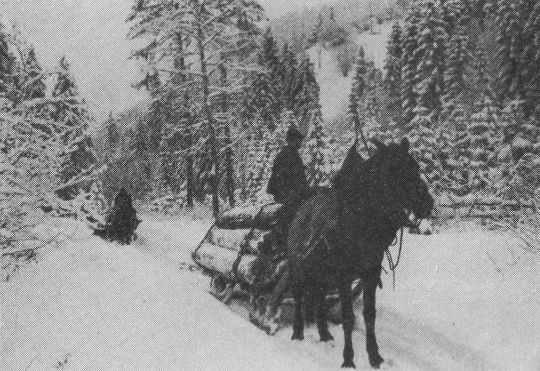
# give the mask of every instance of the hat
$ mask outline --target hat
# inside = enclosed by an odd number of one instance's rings
[[[286,134],[286,138],[287,142],[292,142],[298,140],[300,140],[304,138],[304,136],[295,126],[291,126],[288,130]]]

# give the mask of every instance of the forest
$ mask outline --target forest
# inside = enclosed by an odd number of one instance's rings
[[[324,8],[304,21],[294,32],[278,25],[288,17],[268,22],[263,9],[255,0],[231,1],[136,0],[126,18],[131,28],[127,37],[140,43],[132,55],[143,67],[135,87],[149,92],[147,103],[122,113],[112,113],[104,123],[93,118],[64,57],[53,70],[43,70],[32,44],[14,26],[3,24],[0,28],[0,181],[2,246],[8,246],[21,239],[43,214],[72,217],[98,226],[119,187],[127,187],[139,204],[161,211],[190,209],[198,205],[210,205],[214,214],[238,204],[267,202],[266,186],[274,156],[284,142],[285,131],[294,124],[307,136],[302,151],[309,181],[314,186],[329,186],[360,129],[366,137],[387,141],[408,137],[414,154],[438,202],[511,202],[518,205],[533,205],[538,194],[540,163],[539,125],[540,69],[540,4],[530,0],[426,0],[389,2],[388,7],[346,18],[340,6]],[[319,48],[335,51],[339,62],[351,61],[342,73],[352,78],[344,132],[323,118],[316,71],[318,67],[310,51]],[[362,48],[352,44],[353,35],[369,31],[372,24],[392,23],[383,69],[377,67]],[[367,159],[370,150],[361,143],[358,150]]]

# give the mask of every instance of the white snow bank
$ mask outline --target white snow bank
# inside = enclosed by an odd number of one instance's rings
[[[305,342],[290,342],[292,329],[288,326],[271,338],[207,294],[209,279],[197,273],[177,269],[183,263],[190,263],[190,254],[212,224],[207,220],[159,218],[141,215],[143,221],[138,230],[139,238],[131,247],[109,244],[91,236],[89,230],[80,223],[66,221],[43,229],[43,233],[69,232],[59,247],[49,246],[38,253],[38,263],[23,267],[11,282],[3,283],[0,370],[38,370],[59,368],[77,370],[125,369],[164,370],[273,370],[338,369],[341,362],[343,341],[341,328],[334,325],[330,329],[336,340],[327,344],[320,344],[315,326],[307,328]],[[381,354],[387,361],[385,365],[397,370],[540,369],[540,351],[540,270],[538,257],[523,252],[510,237],[495,233],[476,232],[472,233],[447,233],[429,236],[406,235],[403,254],[397,273],[396,290],[392,290],[392,278],[383,274],[384,289],[378,291],[377,332]],[[360,306],[356,311],[357,321],[354,339],[356,366],[368,370],[362,315]]]
[[[182,370],[317,369],[310,361],[289,352],[285,344],[268,336],[235,315],[209,295],[193,285],[187,277],[191,273],[181,272],[130,246],[109,244],[91,236],[87,227],[71,225],[74,239],[58,247],[44,249],[38,256],[39,263],[21,269],[20,275],[11,282],[2,284],[3,297],[2,344],[0,370],[41,370],[58,368],[77,370]],[[183,240],[187,244],[202,237],[192,228],[193,237]]]
[[[401,325],[414,331],[414,327],[423,329],[425,338],[433,344],[440,343],[453,358],[467,360],[465,368],[500,369],[537,369],[540,364],[540,320],[538,316],[540,311],[540,261],[538,257],[524,252],[512,238],[503,234],[480,232],[465,233],[451,233],[428,236],[418,236],[406,235],[402,259],[397,272],[395,293],[392,289],[392,280],[390,276],[383,277],[384,289],[379,291],[379,307],[382,319],[387,315],[398,315],[406,320]],[[437,346],[426,359],[440,356]],[[387,339],[384,328],[378,332]],[[397,339],[388,339],[392,344]],[[380,344],[384,350],[384,339]]]

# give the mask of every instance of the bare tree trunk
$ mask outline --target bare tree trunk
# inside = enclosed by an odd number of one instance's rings
[[[186,206],[191,209],[193,208],[194,204],[193,200],[194,186],[194,165],[192,149],[193,143],[192,135],[191,130],[188,123],[185,134],[186,140],[186,146],[188,149],[187,153],[185,167],[186,165]],[[192,121],[190,118],[190,122]]]
[[[186,206],[191,209],[193,208],[194,204],[193,200],[194,188],[194,173],[193,146],[193,135],[191,125],[193,124],[193,120],[189,111],[189,96],[188,92],[185,92],[182,97],[183,101],[181,106],[183,111],[182,114],[185,114],[185,121],[183,121],[185,126],[184,137],[185,148],[187,149],[187,153],[185,161],[186,183]],[[177,39],[178,53],[180,56],[177,61],[176,69],[177,68],[182,71],[179,83],[184,84],[187,80],[185,72],[186,68],[184,53],[184,45],[183,38],[181,33],[177,33],[176,37]]]
[[[201,23],[197,22],[197,44],[199,60],[201,71],[203,102],[203,116],[207,121],[209,139],[212,174],[211,179],[213,215],[216,218],[219,214],[219,178],[218,145],[216,135],[216,131],[214,125],[213,118],[209,103],[209,78],[205,53],[204,35]],[[198,4],[196,6],[196,17],[198,22],[202,20],[201,13],[200,15],[201,10]]]
[[[230,207],[234,207],[235,203],[234,184],[233,155],[231,135],[230,124],[230,120],[227,119],[224,132],[225,136],[225,144],[226,148],[225,157],[226,177],[225,181],[227,195]],[[220,78],[222,87],[224,90],[227,83],[227,72],[224,63],[225,58],[222,52],[221,55]],[[229,107],[227,93],[224,91],[221,95],[221,110],[226,118]]]

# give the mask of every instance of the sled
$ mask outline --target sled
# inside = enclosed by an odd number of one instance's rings
[[[250,319],[254,311],[264,305],[276,286],[277,282],[287,267],[286,246],[281,246],[276,240],[276,229],[281,204],[271,203],[261,206],[238,207],[222,213],[216,220],[192,254],[192,258],[195,263],[204,273],[210,277],[210,292],[218,299],[228,305],[235,299],[235,307],[242,306],[249,311]],[[329,318],[335,322],[340,322],[339,307],[340,299],[336,289],[327,294],[326,300],[329,311]],[[356,302],[362,291],[362,283],[358,280],[353,283],[353,294]],[[281,306],[290,306],[293,302],[292,295],[288,292]],[[239,299],[244,303],[238,304]]]

